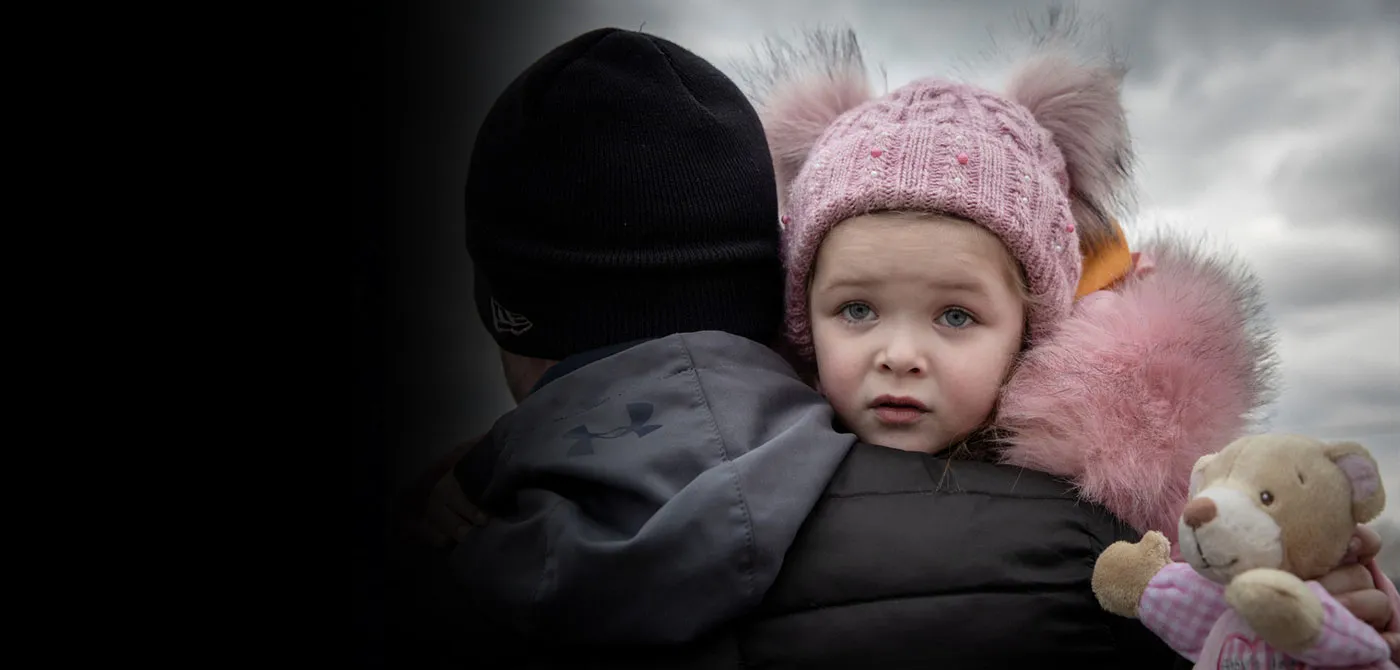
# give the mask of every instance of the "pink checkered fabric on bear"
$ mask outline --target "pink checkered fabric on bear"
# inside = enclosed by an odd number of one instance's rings
[[[1139,620],[1180,654],[1197,663],[1196,667],[1375,668],[1396,668],[1389,660],[1390,648],[1378,632],[1345,609],[1317,581],[1307,582],[1307,587],[1321,600],[1324,610],[1323,629],[1318,641],[1304,653],[1290,656],[1267,645],[1225,602],[1223,586],[1206,579],[1185,563],[1170,563],[1151,580],[1139,604]]]

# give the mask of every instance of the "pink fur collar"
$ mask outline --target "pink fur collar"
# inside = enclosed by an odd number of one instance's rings
[[[1206,254],[1198,244],[1161,234],[1140,247],[1151,266],[1112,289],[1083,297],[1053,336],[1027,353],[1004,390],[995,426],[1003,440],[1002,462],[1059,475],[1075,483],[1083,499],[1101,504],[1140,531],[1159,530],[1176,544],[1177,517],[1186,499],[1190,468],[1199,456],[1216,451],[1251,429],[1251,421],[1274,396],[1276,367],[1273,333],[1267,321],[1257,280],[1238,260]]]

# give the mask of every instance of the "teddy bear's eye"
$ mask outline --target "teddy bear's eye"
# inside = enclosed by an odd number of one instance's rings
[[[1260,498],[1261,502],[1265,505],[1271,505],[1274,501],[1274,497],[1271,492],[1267,491],[1262,491],[1260,494]]]

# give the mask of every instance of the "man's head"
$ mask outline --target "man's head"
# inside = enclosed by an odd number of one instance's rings
[[[777,338],[784,314],[775,181],[764,133],[756,112],[734,83],[704,59],[662,38],[619,29],[600,29],[584,34],[551,51],[520,75],[495,102],[476,137],[465,192],[467,246],[475,267],[475,300],[480,318],[500,346],[513,389],[540,375],[549,362],[601,347],[681,332],[719,330],[767,343]]]

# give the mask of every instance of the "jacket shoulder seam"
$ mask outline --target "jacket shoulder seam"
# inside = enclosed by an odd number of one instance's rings
[[[731,466],[728,471],[743,517],[747,562],[743,569],[749,597],[754,596],[754,567],[757,562],[757,551],[753,531],[752,516],[735,468]],[[688,363],[688,369],[692,372],[698,399],[705,411],[705,415],[711,431],[718,441],[721,460],[727,464],[732,464],[724,437],[715,419],[713,410],[704,388],[700,373],[702,368],[697,367],[683,335],[679,338],[682,352]]]

